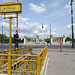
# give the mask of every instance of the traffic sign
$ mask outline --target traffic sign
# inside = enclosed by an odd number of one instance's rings
[[[15,30],[19,31],[19,28],[18,27],[14,27]]]
[[[19,2],[6,2],[0,5],[0,12],[1,14],[8,13],[22,13],[22,4]]]

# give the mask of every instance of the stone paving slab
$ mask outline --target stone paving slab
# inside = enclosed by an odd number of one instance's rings
[[[59,52],[48,52],[49,58],[48,66],[47,67],[47,71],[46,75],[75,75],[75,52],[61,52],[63,53]]]

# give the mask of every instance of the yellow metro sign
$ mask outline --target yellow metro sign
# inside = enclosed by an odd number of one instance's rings
[[[11,25],[12,18],[18,18],[17,17],[18,15],[17,14],[22,12],[22,4],[19,2],[7,2],[0,5],[0,13],[3,14],[4,14],[4,19],[7,18],[9,18],[10,22],[9,29],[9,47],[8,60],[9,58],[8,63],[8,75],[11,75],[11,69],[12,71],[11,66],[11,27],[12,23]],[[5,17],[6,13],[10,14],[11,13],[16,13],[16,16],[14,17],[13,16]],[[1,66],[1,62],[0,64]]]
[[[3,13],[1,14],[6,13],[22,13],[22,4],[19,2],[6,2],[0,5],[0,13]]]

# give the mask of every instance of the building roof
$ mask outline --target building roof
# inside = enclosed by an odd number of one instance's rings
[[[27,39],[39,39],[39,37],[33,38],[35,37],[24,37]]]

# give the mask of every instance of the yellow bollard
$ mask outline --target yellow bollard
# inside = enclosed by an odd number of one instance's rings
[[[24,47],[22,47],[22,54],[24,54]]]
[[[18,48],[14,49],[16,50],[16,54],[18,54]]]
[[[5,49],[5,54],[7,54],[7,49]],[[7,56],[5,56],[4,59],[7,59]]]
[[[30,45],[30,53],[32,51],[32,47]]]
[[[5,70],[7,67],[7,61],[5,61]],[[7,54],[7,50],[5,48],[5,54]],[[7,56],[4,56],[4,59],[7,59]]]

